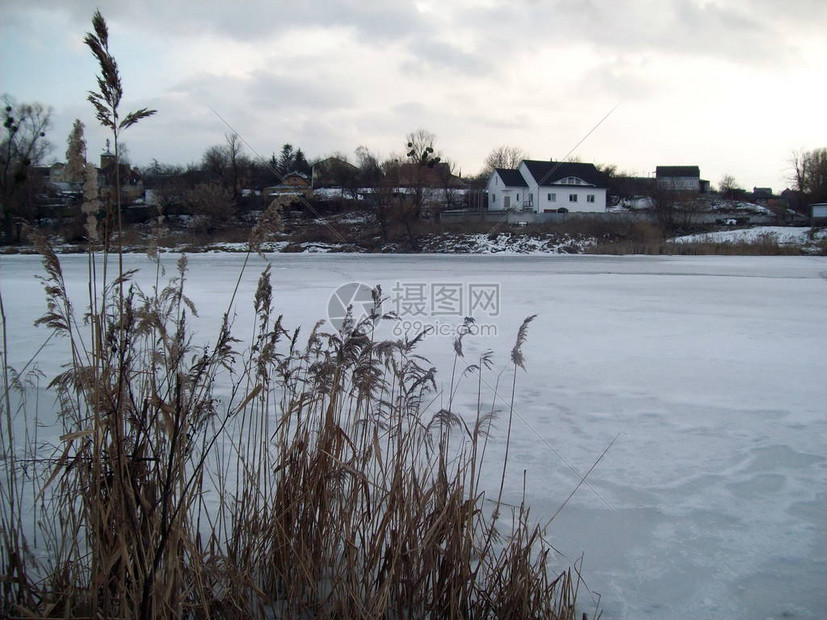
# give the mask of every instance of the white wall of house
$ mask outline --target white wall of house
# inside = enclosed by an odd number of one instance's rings
[[[535,189],[534,207],[536,212],[546,212],[557,211],[563,207],[570,212],[606,212],[606,189],[587,186],[565,185],[556,185],[554,186],[546,186]]]
[[[486,187],[488,198],[488,210],[502,210],[503,208],[502,194],[501,193],[504,186],[503,182],[495,170],[491,176]]]
[[[507,187],[498,173],[494,172],[489,180],[487,187],[488,197],[488,209],[494,211],[500,211],[508,209],[519,209],[528,189],[524,187]]]
[[[566,183],[547,186],[535,186],[525,161],[521,163],[518,169],[523,177],[529,184],[532,195],[531,205],[534,211],[539,213],[555,211],[564,208],[571,212],[604,212],[606,208],[606,189],[588,185],[583,180],[576,177],[565,179]],[[538,181],[547,182],[553,179],[538,179]]]
[[[700,192],[701,188],[701,183],[699,177],[662,177],[657,179],[658,186],[673,191],[687,191]]]
[[[522,210],[529,205],[531,210],[538,213],[557,211],[562,208],[570,212],[588,212],[592,213],[605,212],[607,202],[606,189],[590,186],[578,178],[568,179],[569,183],[550,186],[536,186],[526,166],[522,163],[518,169],[529,187],[507,187],[498,173],[494,171],[487,184],[488,200],[488,210],[501,211],[508,209]]]

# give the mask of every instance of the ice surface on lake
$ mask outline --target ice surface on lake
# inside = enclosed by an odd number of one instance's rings
[[[289,326],[303,325],[305,337],[317,319],[325,318],[331,293],[350,281],[381,285],[390,298],[396,285],[458,285],[467,296],[469,284],[499,285],[499,311],[476,319],[498,332],[465,340],[467,364],[488,348],[495,350],[500,376],[498,408],[507,410],[512,375],[507,363],[518,327],[527,314],[537,314],[523,349],[527,372],[518,371],[514,427],[504,501],[518,505],[524,492],[533,517],[545,523],[561,506],[583,476],[613,440],[617,440],[548,528],[551,543],[565,556],[556,558],[562,568],[585,554],[583,575],[590,590],[600,595],[605,618],[821,618],[827,604],[827,259],[811,257],[361,256],[339,255],[271,255],[276,304]],[[38,281],[39,261],[32,257],[0,257],[0,287],[9,323],[9,361],[20,369],[49,334],[30,325],[45,307]],[[215,332],[237,281],[243,255],[191,255],[187,289],[200,311],[198,322],[204,340],[215,340]],[[252,331],[250,302],[264,261],[256,256],[241,279],[235,307],[235,336],[243,338]],[[419,351],[440,369],[447,394],[453,355],[450,337],[427,337]],[[61,261],[80,310],[85,290],[86,257],[65,255]],[[470,420],[475,413],[476,379],[465,378],[454,402],[454,410]],[[37,358],[38,367],[51,377],[58,369],[65,343],[51,340]],[[460,316],[434,317],[430,308],[424,315],[402,318],[451,328]],[[152,282],[152,266],[145,257],[129,255],[126,267],[140,267],[143,284]],[[506,417],[498,419],[493,456],[503,453]],[[484,398],[490,404],[498,372],[484,374]],[[494,465],[487,472],[489,489],[497,489],[500,473]],[[581,588],[580,603],[591,613],[589,592]],[[446,393],[436,399],[433,410],[448,404]],[[177,256],[163,256],[170,275]]]

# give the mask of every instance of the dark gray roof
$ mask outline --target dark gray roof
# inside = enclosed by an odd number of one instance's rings
[[[507,187],[527,187],[527,183],[519,171],[515,169],[505,169],[497,168],[495,170]]]
[[[700,176],[699,166],[656,166],[656,177],[660,178],[663,177],[686,177],[699,178]]]
[[[591,185],[598,187],[606,187],[604,175],[591,163],[524,160],[523,162],[538,185],[545,186],[561,185],[560,181],[570,177],[576,177]]]

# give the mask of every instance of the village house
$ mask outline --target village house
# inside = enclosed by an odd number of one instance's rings
[[[100,189],[114,188],[119,179],[121,191],[121,200],[124,205],[142,201],[144,197],[144,187],[142,175],[137,168],[132,168],[129,163],[115,163],[116,159],[114,154],[110,152],[107,140],[107,150],[100,155],[99,184]]]
[[[489,211],[518,211],[526,213],[562,213],[573,212],[602,213],[606,211],[607,199],[607,188],[604,176],[592,163],[523,160],[517,169],[495,169],[487,184]]]
[[[283,176],[279,185],[267,187],[262,190],[263,195],[272,197],[285,195],[299,197],[308,198],[312,195],[312,190],[310,181],[306,175],[296,172],[291,172]]]
[[[708,193],[710,184],[709,181],[700,178],[700,171],[698,166],[656,166],[656,181],[658,188],[668,191],[702,193]]]
[[[342,187],[349,187],[358,185],[359,168],[343,159],[333,156],[320,160],[312,166],[312,188]]]
[[[83,198],[83,185],[80,179],[72,179],[67,176],[67,165],[62,162],[55,162],[48,166],[32,166],[31,173],[38,183],[38,204],[44,208],[62,208],[70,206],[79,206]],[[115,164],[115,155],[107,148],[100,156],[100,165],[97,169],[98,177],[98,187],[104,191],[114,187],[119,176],[121,191],[121,204],[125,206],[144,202],[145,190],[142,176],[139,170],[126,163]]]

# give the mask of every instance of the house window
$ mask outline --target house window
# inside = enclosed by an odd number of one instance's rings
[[[519,202],[520,200],[520,194],[518,194],[520,193],[516,194],[516,201]]]
[[[577,202],[578,200],[578,195],[576,194],[569,194],[569,202]]]
[[[587,195],[587,202],[590,203],[594,203],[595,201],[595,196],[591,194]]]
[[[556,193],[548,193],[548,201],[551,202],[556,202]]]
[[[495,204],[496,202],[496,194],[492,194],[491,196],[491,200],[492,204]]]

